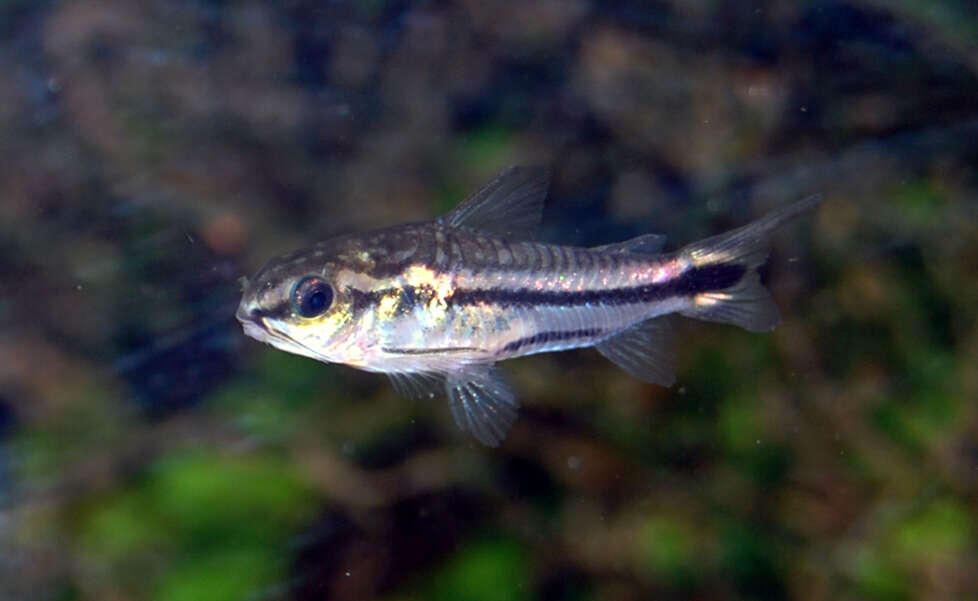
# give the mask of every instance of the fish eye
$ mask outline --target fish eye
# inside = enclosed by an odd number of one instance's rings
[[[308,276],[301,279],[295,284],[290,297],[290,301],[294,311],[301,316],[307,318],[316,317],[328,310],[333,300],[333,291],[329,284],[317,276]]]

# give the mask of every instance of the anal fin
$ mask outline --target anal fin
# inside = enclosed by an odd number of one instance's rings
[[[635,377],[644,381],[670,387],[675,380],[675,356],[671,349],[671,328],[667,317],[659,317],[639,323],[624,331],[595,345],[596,349],[604,356]]]
[[[469,365],[460,370],[446,375],[445,387],[449,400],[452,414],[457,425],[464,431],[471,432],[480,443],[493,447],[498,446],[505,437],[517,416],[518,403],[512,390],[491,364]]]

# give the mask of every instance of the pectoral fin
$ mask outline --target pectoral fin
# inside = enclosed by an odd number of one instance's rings
[[[416,372],[404,373],[392,372],[387,374],[391,382],[397,392],[402,396],[409,399],[433,398],[441,392],[443,384],[442,378],[439,374],[424,372]]]
[[[517,416],[518,403],[512,390],[492,365],[483,364],[467,366],[461,370],[448,374],[445,380],[445,389],[448,395],[452,414],[459,428],[472,433],[478,441],[485,445],[495,447],[504,439]]]

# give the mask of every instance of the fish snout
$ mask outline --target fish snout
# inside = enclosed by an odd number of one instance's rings
[[[264,314],[261,308],[254,299],[243,298],[238,307],[235,315],[238,320],[244,324],[260,324]]]

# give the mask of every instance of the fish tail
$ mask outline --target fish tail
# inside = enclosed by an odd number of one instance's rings
[[[766,261],[769,251],[769,240],[772,233],[785,224],[817,206],[822,197],[815,195],[775,211],[743,227],[692,244],[680,250],[680,256],[688,262],[692,277],[702,281],[700,289],[692,298],[692,306],[680,312],[688,317],[737,325],[751,331],[770,331],[780,322],[780,315],[768,291],[761,283],[758,270]]]

